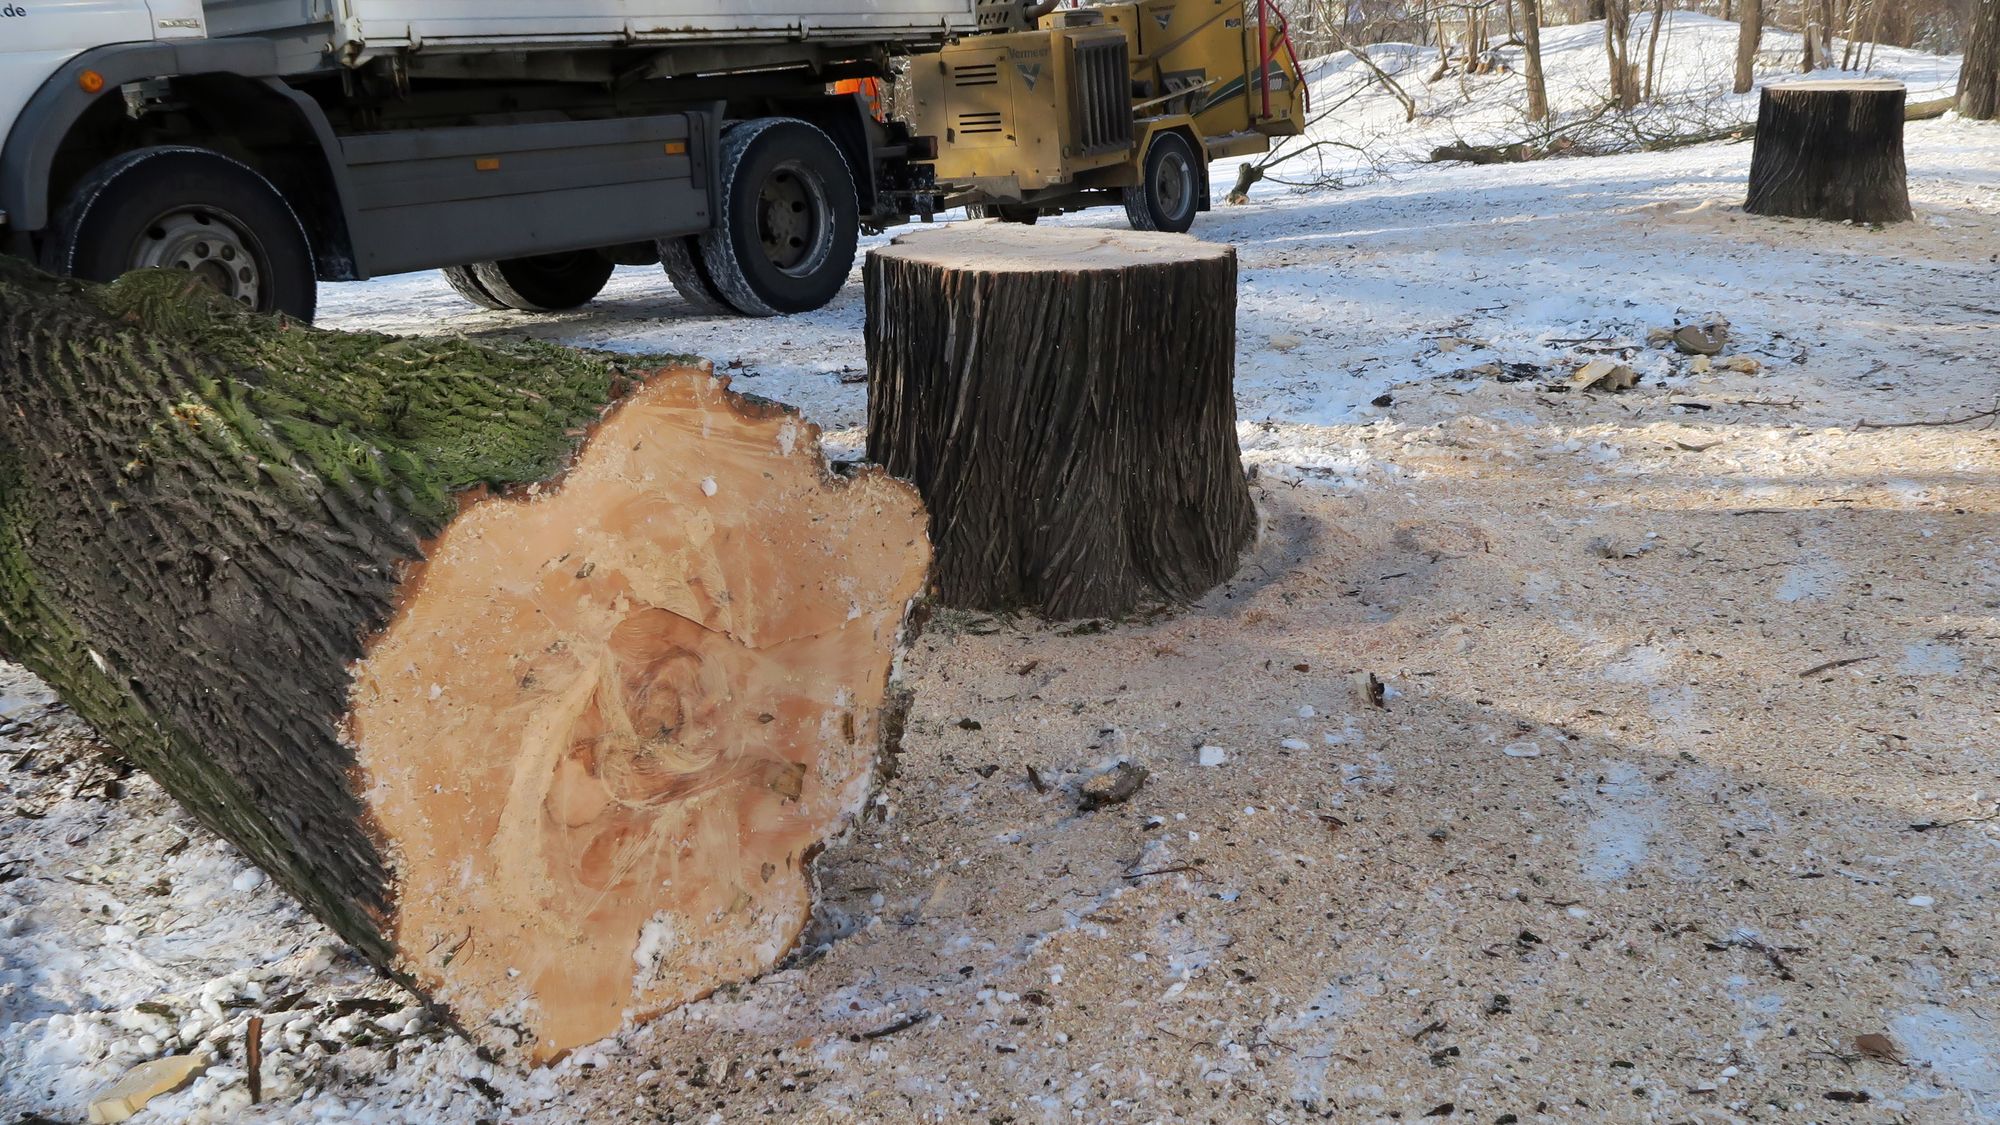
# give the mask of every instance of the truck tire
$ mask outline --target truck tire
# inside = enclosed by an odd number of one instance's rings
[[[805,121],[789,118],[760,118],[736,124],[723,135],[719,156],[721,190],[716,228],[696,237],[701,259],[718,292],[738,312],[755,317],[805,312],[824,306],[844,286],[852,268],[859,232],[858,199],[852,176],[843,153],[823,131]]]
[[[1129,223],[1134,230],[1183,233],[1191,228],[1201,200],[1202,184],[1202,167],[1190,142],[1181,133],[1164,132],[1155,134],[1148,146],[1140,185],[1124,189],[1123,196]]]
[[[1035,225],[1040,217],[1039,211],[1031,205],[986,203],[984,204],[969,204],[965,207],[969,219],[993,218],[1005,222],[1027,225]]]
[[[736,315],[736,310],[728,301],[709,275],[694,236],[682,236],[659,240],[659,260],[673,287],[695,313],[705,316],[721,316]]]
[[[488,310],[503,310],[509,307],[485,289],[471,266],[444,267],[441,272],[448,285],[461,296],[472,303]]]
[[[46,249],[46,263],[53,272],[104,283],[139,268],[185,269],[230,299],[263,313],[281,313],[309,323],[316,309],[316,277],[312,249],[301,221],[280,192],[257,171],[220,153],[195,147],[161,146],[126,152],[99,166],[79,183],[55,219]]]
[[[480,288],[506,308],[524,311],[558,311],[576,308],[594,299],[602,290],[615,269],[613,261],[595,249],[474,263],[469,267]]]

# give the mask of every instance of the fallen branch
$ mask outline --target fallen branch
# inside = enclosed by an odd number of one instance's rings
[[[1935,119],[1956,108],[1957,104],[1956,95],[1943,98],[1906,104],[1904,118],[1906,122]]]
[[[1984,419],[1993,419],[2000,416],[2000,404],[1993,408],[1958,418],[1935,420],[1922,420],[1898,422],[1873,422],[1865,420],[1857,422],[1856,429],[1882,429],[1953,426]]]
[[[1875,659],[1875,655],[1865,655],[1828,661],[1798,673],[1799,678],[1808,678],[1819,673],[1844,667]]]

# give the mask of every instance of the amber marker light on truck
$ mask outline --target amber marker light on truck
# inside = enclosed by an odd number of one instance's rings
[[[492,157],[485,158],[475,158],[475,171],[484,172],[495,171],[501,169],[501,159]]]
[[[79,74],[78,81],[80,88],[87,93],[96,94],[102,91],[105,87],[105,79],[102,74],[94,70],[86,69]]]

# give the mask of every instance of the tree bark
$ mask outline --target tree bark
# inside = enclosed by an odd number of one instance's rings
[[[1739,34],[1735,65],[1734,92],[1739,94],[1748,93],[1755,85],[1755,66],[1762,33],[1762,0],[1741,0],[1739,7]]]
[[[117,750],[153,774],[198,819],[237,846],[375,964],[440,1006],[480,1043],[539,1060],[616,1031],[626,1013],[654,1013],[768,969],[799,935],[809,912],[808,856],[866,800],[892,696],[889,674],[906,608],[923,585],[923,513],[914,491],[874,470],[847,480],[827,475],[814,428],[691,367],[637,376],[584,354],[538,345],[494,346],[324,332],[235,311],[176,273],[139,273],[106,288],[58,282],[0,258],[0,650],[41,676]]]
[[[869,459],[914,482],[930,506],[937,557],[934,586],[944,604],[998,610],[1026,609],[1053,619],[1119,615],[1149,602],[1193,600],[1232,575],[1255,523],[1236,436],[1233,388],[1236,259],[1233,249],[1175,236],[1064,228],[1024,230],[975,223],[905,236],[869,255],[865,269],[869,371]]]
[[[1962,117],[1979,120],[1991,120],[2000,115],[2000,0],[1977,0],[1961,73],[1958,110]]]
[[[1630,0],[1608,0],[1604,36],[1611,82],[1611,98],[1621,111],[1628,111],[1636,107],[1639,101],[1638,78],[1635,64],[1630,61]]]
[[[1661,25],[1664,21],[1665,9],[1665,0],[1655,0],[1648,33],[1648,47],[1643,92],[1646,99],[1651,99],[1656,95],[1655,74]]]
[[[1522,33],[1524,45],[1524,71],[1527,87],[1528,115],[1529,121],[1540,122],[1548,121],[1550,115],[1540,42],[1541,16],[1541,0],[1522,0]]]
[[[1768,85],[1763,89],[1745,209],[1756,214],[1874,223],[1911,219],[1904,152],[1905,88],[1899,81],[1858,80],[1833,83],[1803,82]]]

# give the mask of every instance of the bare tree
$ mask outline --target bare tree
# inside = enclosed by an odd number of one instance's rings
[[[1991,120],[2000,114],[2000,0],[1978,0],[1966,49],[1959,90],[1958,111],[1963,117],[1980,120]]]
[[[1748,93],[1755,85],[1755,66],[1762,30],[1762,0],[1739,0],[1739,36],[1736,60],[1734,91],[1739,94]]]
[[[1606,0],[1604,38],[1610,75],[1612,99],[1621,110],[1630,110],[1638,105],[1639,95],[1636,67],[1630,60],[1630,22],[1631,0]]]
[[[1644,96],[1650,100],[1656,94],[1655,73],[1661,25],[1664,21],[1665,9],[1665,0],[1654,0],[1654,7],[1650,23],[1644,85]]]
[[[1522,35],[1524,47],[1524,73],[1527,85],[1528,117],[1531,122],[1543,122],[1549,120],[1550,112],[1541,56],[1540,33],[1541,19],[1540,0],[1521,0],[1522,22]]]

